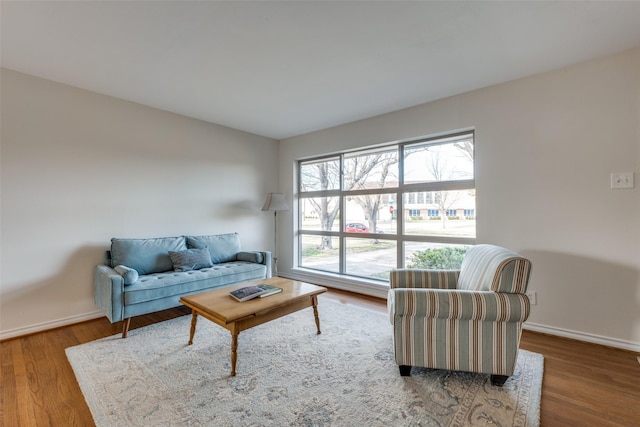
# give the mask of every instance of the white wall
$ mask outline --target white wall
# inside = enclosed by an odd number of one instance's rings
[[[534,267],[529,289],[537,291],[538,301],[528,321],[532,328],[640,351],[640,173],[640,48],[619,55],[471,92],[397,112],[282,141],[280,145],[280,189],[291,198],[294,193],[292,174],[297,159],[341,150],[472,127],[476,133],[477,242],[503,245],[531,258]],[[610,190],[610,172],[635,172],[636,186],[633,190]],[[294,276],[299,273],[293,270],[294,248],[288,245],[280,245],[280,272]],[[279,236],[282,241],[293,241],[294,212],[283,213]]]
[[[1,76],[1,232],[0,337],[4,338],[97,316],[93,300],[92,275],[94,265],[101,263],[112,237],[141,237],[238,232],[244,249],[272,250],[273,234],[272,217],[260,209],[267,192],[276,190],[277,141],[272,140],[3,69]]]

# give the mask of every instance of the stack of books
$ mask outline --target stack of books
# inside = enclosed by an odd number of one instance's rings
[[[260,298],[275,294],[282,292],[282,288],[266,284],[259,284],[245,287],[232,291],[230,291],[230,295],[235,299],[242,302],[255,298],[260,297]]]

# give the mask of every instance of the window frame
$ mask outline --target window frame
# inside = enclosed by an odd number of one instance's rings
[[[337,274],[333,272],[302,265],[303,249],[302,236],[324,236],[332,239],[337,238],[339,243],[339,275],[349,277],[358,277],[371,280],[371,278],[346,273],[346,239],[355,238],[384,240],[395,242],[397,255],[396,268],[405,268],[405,243],[412,242],[437,243],[448,245],[476,245],[477,221],[473,237],[464,237],[421,234],[405,234],[405,215],[393,215],[397,222],[397,234],[359,233],[346,232],[346,222],[345,199],[350,196],[367,195],[387,195],[394,198],[396,212],[404,212],[404,196],[410,193],[426,193],[423,199],[428,200],[428,192],[475,190],[475,130],[467,130],[444,135],[419,138],[372,147],[367,147],[303,159],[296,161],[297,181],[297,189],[294,201],[297,205],[296,231],[294,238],[298,239],[295,268],[304,268],[323,274]],[[454,180],[404,183],[405,147],[420,144],[444,145],[470,138],[473,145],[473,178]],[[398,186],[389,187],[349,190],[343,190],[344,180],[344,166],[345,158],[352,158],[360,153],[365,154],[371,150],[384,151],[395,147],[398,151]],[[337,197],[339,214],[335,217],[338,223],[338,230],[312,230],[303,228],[303,220],[300,205],[302,198]],[[303,191],[302,165],[331,160],[339,159],[339,189]],[[426,219],[430,210],[425,208],[424,213]],[[473,211],[477,213],[477,199]]]

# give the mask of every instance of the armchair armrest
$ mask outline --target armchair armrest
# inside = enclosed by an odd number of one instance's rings
[[[97,265],[94,271],[94,302],[112,323],[123,320],[124,288],[124,278],[111,267],[104,265]]]
[[[400,288],[422,288],[445,289],[455,289],[460,271],[458,270],[438,270],[416,269],[397,269],[391,271],[390,278],[390,285],[391,289]]]
[[[392,289],[389,291],[388,306],[391,317],[398,316],[405,316],[431,318],[465,320],[508,322],[523,322],[528,318],[530,311],[530,302],[526,295],[502,293],[487,291],[445,290],[437,289]]]

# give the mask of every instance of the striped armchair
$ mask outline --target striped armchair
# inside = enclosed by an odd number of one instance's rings
[[[466,253],[459,271],[404,269],[391,271],[388,305],[393,330],[395,358],[402,376],[408,376],[412,366],[490,374],[492,384],[501,386],[514,372],[523,322],[528,318],[531,306],[526,293],[531,267],[530,261],[507,249],[492,245],[476,245]]]

